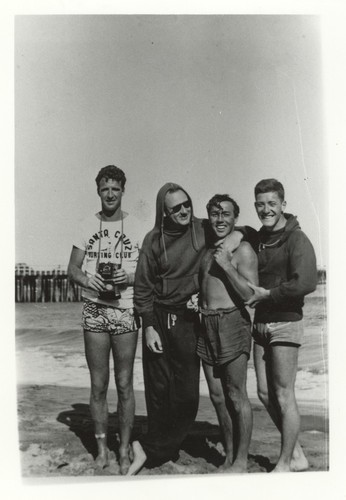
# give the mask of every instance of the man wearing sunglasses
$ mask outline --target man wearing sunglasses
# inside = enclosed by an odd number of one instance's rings
[[[143,338],[143,364],[146,400],[148,416],[148,433],[133,443],[134,460],[130,467],[128,475],[136,474],[143,466],[157,466],[169,460],[176,460],[179,456],[179,449],[197,415],[199,396],[199,377],[200,365],[196,350],[197,338],[199,327],[199,315],[186,307],[190,297],[199,291],[198,273],[201,260],[205,252],[208,226],[205,220],[194,217],[191,198],[179,184],[167,183],[158,192],[156,203],[156,218],[154,227],[145,237],[140,255],[135,278],[135,306],[142,318]],[[226,242],[231,251],[238,246],[243,236],[241,232],[235,230]]]

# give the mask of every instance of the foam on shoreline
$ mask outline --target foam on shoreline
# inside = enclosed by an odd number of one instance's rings
[[[54,356],[46,351],[38,347],[32,347],[17,352],[17,383],[27,385],[53,385],[62,386],[89,387],[90,381],[89,373],[84,355],[83,353],[72,353],[70,354],[62,352]],[[304,370],[299,370],[297,375],[296,386],[296,395],[299,403],[313,403],[318,406],[325,407],[327,399],[327,375],[323,373],[314,373]],[[144,391],[144,385],[141,359],[136,358],[134,366],[134,389],[140,391]],[[249,367],[248,372],[248,380],[247,384],[249,397],[253,400],[257,400],[255,371],[253,367]],[[201,371],[200,394],[206,396],[209,394],[203,371]],[[115,384],[111,379],[111,386]]]

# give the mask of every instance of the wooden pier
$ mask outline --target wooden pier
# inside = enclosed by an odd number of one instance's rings
[[[76,302],[82,300],[81,293],[81,287],[74,284],[70,281],[66,273],[62,273],[59,271],[53,271],[50,273],[44,271],[38,272],[33,271],[29,274],[15,273],[15,302]]]

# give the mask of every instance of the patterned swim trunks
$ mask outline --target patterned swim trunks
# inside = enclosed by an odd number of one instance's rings
[[[82,325],[83,329],[89,331],[97,333],[108,333],[112,335],[118,335],[128,333],[135,331],[139,328],[138,320],[135,315],[133,309],[121,309],[101,304],[95,303],[86,299],[83,304],[82,319]]]

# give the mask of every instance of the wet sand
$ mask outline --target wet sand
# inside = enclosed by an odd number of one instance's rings
[[[118,426],[116,408],[117,396],[112,379],[108,396],[110,417],[109,446],[111,453],[110,466],[101,471],[94,468],[96,446],[89,409],[89,375],[84,356],[83,343],[79,322],[81,304],[62,303],[58,304],[19,304],[16,313],[16,348],[17,362],[19,443],[22,473],[23,477],[84,476],[120,476],[117,460],[117,438]],[[325,312],[325,303],[320,293],[315,293],[308,302],[305,324],[306,344],[301,349],[296,389],[301,415],[301,426],[300,441],[309,460],[309,471],[328,471],[328,429]],[[200,404],[196,421],[180,452],[180,457],[176,463],[170,462],[154,469],[143,468],[139,475],[214,474],[225,459],[215,412],[209,399],[205,381],[202,375]],[[254,417],[253,435],[249,452],[249,472],[269,473],[272,469],[278,457],[281,437],[257,398],[254,369],[250,360],[248,375],[248,390]],[[146,412],[141,361],[141,350],[139,342],[135,360],[134,379],[136,402],[136,414],[133,435],[134,439],[146,430]]]
[[[93,435],[93,427],[88,404],[89,392],[88,388],[45,385],[26,385],[18,387],[18,405],[21,460],[23,476],[69,476],[92,475],[119,475],[117,459],[117,441],[116,436],[118,428],[116,409],[116,390],[109,390],[109,447],[112,452],[110,466],[102,471],[96,470],[94,464],[96,445]],[[203,474],[215,472],[222,463],[224,458],[220,435],[214,410],[210,403],[209,398],[202,396],[196,421],[189,436],[183,444],[179,459],[176,463],[170,462],[160,467],[151,469],[142,468],[141,475],[152,474]],[[271,472],[278,457],[280,443],[279,435],[265,411],[258,405],[253,403],[254,424],[253,435],[249,453],[249,472]],[[319,471],[328,469],[327,437],[328,431],[328,423],[323,414],[316,407],[309,406],[301,408],[302,418],[300,440],[310,463],[309,471]],[[146,430],[146,415],[143,391],[136,391],[136,416],[133,434],[134,438]]]

